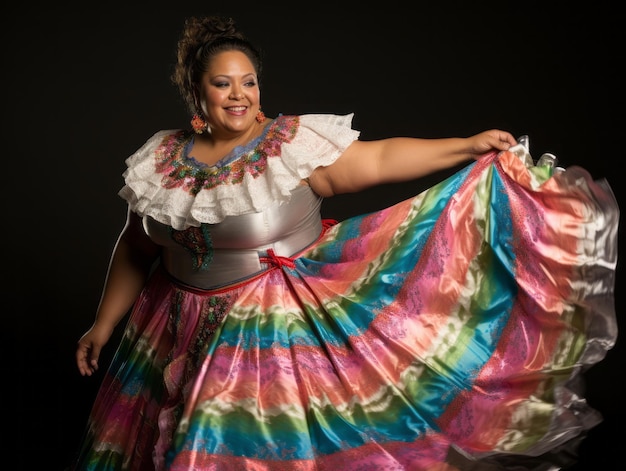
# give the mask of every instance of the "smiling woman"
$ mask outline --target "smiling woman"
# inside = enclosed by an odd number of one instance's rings
[[[264,114],[261,110],[258,77],[260,73],[261,61],[258,51],[234,29],[234,25],[205,24],[192,18],[187,21],[185,32],[178,45],[178,64],[172,77],[177,85],[189,109],[193,111],[192,127],[198,135],[190,145],[189,155],[199,162],[212,166],[231,152],[236,145],[244,144],[259,136],[267,124]],[[228,28],[227,32],[218,31],[221,27]]]
[[[580,167],[556,168],[550,159],[532,160],[527,140],[518,142],[508,131],[489,129],[470,136],[430,139],[399,137],[365,140],[353,126],[353,114],[293,114],[267,118],[261,110],[261,55],[229,18],[213,16],[187,18],[180,38],[173,78],[192,116],[190,129],[160,129],[127,159],[120,195],[127,204],[127,219],[117,241],[94,322],[78,341],[76,363],[80,374],[91,377],[100,367],[101,354],[117,326],[130,311],[121,341],[101,382],[73,470],[258,470],[377,469],[445,471],[475,469],[546,470],[570,460],[582,434],[599,423],[598,413],[585,402],[578,384],[583,368],[599,362],[616,341],[616,323],[613,296],[619,210],[609,184]],[[423,191],[381,209],[336,221],[321,217],[322,198],[413,180],[458,167],[450,176]]]

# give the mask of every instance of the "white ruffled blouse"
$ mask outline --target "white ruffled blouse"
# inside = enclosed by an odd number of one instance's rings
[[[163,130],[156,133],[139,149],[126,160],[127,169],[124,173],[125,184],[118,193],[126,201],[132,210],[141,216],[149,216],[178,230],[204,223],[215,224],[227,217],[262,211],[271,205],[284,203],[290,200],[292,190],[317,167],[331,165],[351,143],[359,137],[359,132],[351,128],[353,115],[310,114],[298,116],[279,116],[266,127],[262,135],[243,146],[239,146],[213,166],[208,166],[188,156],[187,151],[193,140],[194,132],[182,130]]]

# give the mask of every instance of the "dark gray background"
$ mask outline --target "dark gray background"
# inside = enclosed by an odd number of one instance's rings
[[[63,469],[75,449],[102,374],[80,378],[74,363],[74,344],[92,322],[113,243],[125,219],[125,204],[118,196],[125,159],[158,129],[188,127],[189,116],[169,79],[175,56],[175,46],[184,18],[192,14],[230,14],[265,54],[265,72],[261,80],[263,108],[267,115],[320,112],[355,113],[354,123],[365,139],[402,135],[426,137],[466,136],[494,126],[529,136],[532,155],[553,152],[564,166],[583,165],[595,178],[607,178],[620,202],[624,200],[623,92],[624,18],[616,3],[597,1],[580,5],[573,2],[460,2],[383,2],[384,6],[339,6],[339,2],[256,2],[172,2],[172,6],[86,3],[71,8],[27,2],[2,7],[3,141],[9,143],[4,155],[4,273],[5,320],[1,338],[4,349],[3,401],[6,455],[17,459],[17,470]],[[606,418],[582,443],[579,470],[612,469],[622,455],[625,389],[622,378],[626,361],[621,338],[603,362],[586,372],[587,398]],[[402,200],[442,178],[444,174],[427,179],[326,200],[324,215],[340,219]],[[616,283],[616,305],[623,327],[624,285],[620,262]],[[114,338],[103,356],[103,364],[109,361],[116,343]]]

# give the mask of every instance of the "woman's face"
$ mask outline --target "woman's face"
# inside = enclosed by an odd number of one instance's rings
[[[260,92],[256,73],[252,63],[245,54],[239,51],[226,51],[218,54],[213,57],[207,71],[203,74],[200,86],[200,104],[212,133],[219,132],[238,133],[248,130],[256,123],[255,119],[260,107]]]

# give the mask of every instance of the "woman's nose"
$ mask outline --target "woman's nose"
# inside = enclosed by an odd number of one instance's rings
[[[240,100],[244,98],[244,94],[240,91],[236,90],[232,90],[230,96],[231,99]]]

